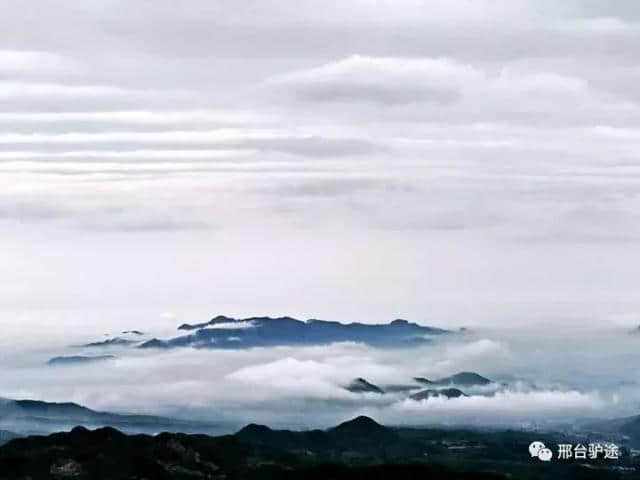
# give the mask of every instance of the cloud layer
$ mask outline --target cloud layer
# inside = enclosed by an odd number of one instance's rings
[[[93,364],[52,367],[45,364],[47,357],[70,349],[62,345],[57,349],[45,341],[38,350],[27,349],[30,353],[3,366],[3,395],[12,398],[33,398],[54,401],[74,401],[97,409],[159,414],[223,422],[235,427],[251,422],[261,422],[284,427],[325,427],[359,414],[369,415],[388,424],[425,425],[462,425],[517,427],[546,427],[598,418],[631,415],[638,398],[635,386],[638,380],[633,361],[637,356],[636,339],[621,331],[597,335],[586,333],[576,336],[573,343],[561,338],[543,345],[535,333],[514,336],[513,332],[492,338],[470,334],[409,350],[380,350],[353,343],[343,343],[320,347],[277,347],[240,350],[195,350],[188,348],[170,351],[146,351],[114,346],[99,351],[115,354],[117,358]],[[496,382],[483,388],[464,388],[469,397],[449,399],[443,397],[417,401],[406,398],[408,393],[353,393],[343,388],[355,378],[362,377],[380,386],[410,384],[414,375],[434,379],[464,370],[475,370]],[[600,345],[600,355],[584,358],[583,349]],[[76,348],[73,353],[95,354],[96,350]],[[611,368],[615,368],[617,376],[611,377]],[[628,368],[620,367],[624,358]]]

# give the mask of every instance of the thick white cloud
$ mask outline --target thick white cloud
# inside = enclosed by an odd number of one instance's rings
[[[505,391],[491,396],[480,396],[462,397],[453,399],[435,398],[423,401],[405,400],[394,405],[388,411],[382,412],[386,421],[407,425],[426,424],[459,424],[489,426],[504,425],[535,426],[546,426],[573,420],[577,418],[584,419],[596,417],[606,411],[607,403],[596,394],[573,391],[556,391],[522,392]]]

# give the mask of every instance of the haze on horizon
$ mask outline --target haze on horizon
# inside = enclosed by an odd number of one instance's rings
[[[471,1],[344,1],[319,7],[317,2],[192,1],[177,8],[173,2],[75,1],[5,2],[0,7],[0,299],[2,326],[13,341],[28,341],[27,334],[66,334],[72,329],[100,332],[122,327],[148,329],[204,320],[214,315],[288,315],[346,321],[381,322],[399,317],[444,327],[529,325],[627,326],[639,324],[640,210],[640,5],[630,1]]]

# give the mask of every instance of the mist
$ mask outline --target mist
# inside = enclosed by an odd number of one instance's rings
[[[230,429],[254,422],[289,428],[326,427],[359,414],[366,414],[392,425],[465,425],[478,427],[557,428],[576,422],[630,415],[640,406],[637,386],[640,379],[633,366],[638,359],[636,336],[626,328],[610,329],[597,332],[576,330],[571,337],[545,329],[520,329],[471,331],[440,339],[428,346],[405,349],[378,349],[355,343],[341,343],[325,346],[256,348],[232,350],[180,348],[168,351],[142,350],[127,346],[95,349],[72,346],[52,348],[44,345],[3,366],[3,396],[58,401],[73,401],[97,410],[161,415],[223,423]],[[415,375],[435,379],[461,371],[475,371],[494,381],[488,386],[466,388],[467,397],[447,399],[443,397],[419,401],[408,399],[406,393],[353,393],[344,389],[352,379],[361,377],[383,388],[389,385],[411,384]],[[116,358],[90,364],[59,366],[46,365],[47,356],[62,354],[114,354]],[[593,353],[584,356],[585,348]]]

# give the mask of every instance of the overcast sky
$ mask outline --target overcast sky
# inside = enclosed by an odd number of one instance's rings
[[[398,317],[439,325],[510,324],[537,321],[640,323],[640,196],[640,4],[633,1],[309,1],[113,1],[3,1],[0,9],[0,306],[3,325],[15,331],[65,320],[106,329],[113,321],[141,327],[203,319],[211,315],[287,314],[343,320],[386,321]]]

